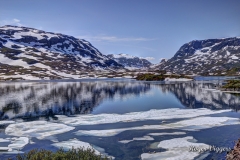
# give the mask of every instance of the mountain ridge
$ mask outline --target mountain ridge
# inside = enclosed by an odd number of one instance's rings
[[[146,59],[141,57],[133,56],[126,54],[108,54],[110,55],[106,55],[110,58],[121,64],[126,68],[130,70],[133,70],[146,69],[148,68],[153,64],[150,62]]]
[[[225,74],[229,70],[235,67],[240,67],[239,61],[240,55],[240,37],[229,37],[231,38],[214,39],[198,40],[194,40],[184,44],[180,48],[175,54],[174,56],[165,62],[158,65],[154,67],[154,69],[161,70],[165,70],[169,72],[180,74],[206,74],[206,73],[214,75],[215,74]]]
[[[29,74],[29,77],[37,77],[33,79],[37,79],[40,77],[32,74],[32,73],[36,72],[42,78],[46,77],[55,79],[68,78],[80,78],[79,75],[82,72],[87,72],[100,70],[107,71],[125,70],[125,68],[120,64],[103,54],[89,42],[83,39],[78,39],[74,37],[58,33],[47,32],[40,30],[32,28],[7,25],[0,28],[0,71],[5,74],[0,77],[7,77],[5,70],[7,69],[11,73],[9,77],[20,77],[20,80],[27,76],[20,76]],[[44,71],[45,73],[40,72]]]
[[[240,65],[239,61],[240,57],[240,37],[232,37],[217,39],[194,40],[182,45],[172,58],[160,60],[162,61],[156,64],[153,64],[146,59],[141,57],[132,56],[127,54],[119,54],[115,55],[111,54],[107,55],[103,54],[89,42],[83,39],[79,39],[72,36],[59,33],[47,32],[32,28],[7,25],[0,27],[0,80],[22,80],[27,79],[31,80],[48,79],[63,79],[68,78],[78,79],[91,77],[96,78],[98,73],[99,74],[105,73],[101,76],[107,78],[109,74],[111,78],[117,76],[130,77],[134,77],[141,72],[147,72],[166,71],[166,73],[196,75],[226,75],[227,73],[236,74],[240,74]]]

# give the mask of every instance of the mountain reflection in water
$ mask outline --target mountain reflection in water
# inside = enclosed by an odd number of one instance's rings
[[[212,83],[202,83],[192,82],[169,84],[161,84],[148,82],[126,81],[94,81],[86,82],[82,82],[27,82],[5,83],[0,83],[0,119],[26,118],[47,117],[47,118],[52,117],[57,114],[71,115],[78,114],[87,114],[92,112],[94,108],[98,106],[107,99],[113,99],[117,97],[125,98],[133,96],[137,96],[141,94],[145,94],[154,88],[158,88],[162,94],[167,93],[174,94],[185,107],[192,108],[196,108],[225,109],[231,108],[238,111],[240,105],[240,101],[239,97],[231,94],[212,90],[216,84]],[[153,96],[160,96],[154,94]]]
[[[239,110],[240,106],[240,97],[237,96],[229,93],[225,93],[214,89],[223,83],[200,83],[194,82],[196,83],[180,83],[165,85],[161,85],[160,88],[161,88],[163,92],[172,92],[180,101],[183,105],[189,108],[200,108],[219,109],[228,109]]]
[[[24,118],[38,117],[40,116],[53,117],[53,115],[58,114],[70,115],[77,114],[84,114],[91,113],[94,107],[98,106],[103,100],[108,98],[110,99],[116,96],[124,97],[132,95],[138,96],[140,93],[144,93],[150,90],[150,84],[139,83],[123,82],[113,82],[94,81],[90,82],[52,82],[38,83],[34,82],[30,83],[8,83],[0,84],[0,119],[10,119],[19,117]]]

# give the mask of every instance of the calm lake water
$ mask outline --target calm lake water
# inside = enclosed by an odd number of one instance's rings
[[[157,82],[143,82],[127,79],[119,79],[59,81],[11,82],[7,83],[3,82],[0,83],[0,151],[0,159],[12,157],[17,153],[21,153],[26,152],[34,148],[43,148],[55,150],[60,146],[64,146],[64,149],[90,145],[98,152],[119,159],[175,159],[179,158],[186,159],[224,159],[227,152],[217,153],[214,149],[199,153],[189,151],[189,147],[202,148],[206,148],[210,146],[215,146],[224,149],[234,147],[234,141],[240,137],[240,120],[239,122],[240,97],[227,93],[221,92],[215,89],[224,83],[223,78],[209,77],[197,77],[197,81],[187,82],[173,82],[169,83]],[[10,151],[5,151],[7,146]]]

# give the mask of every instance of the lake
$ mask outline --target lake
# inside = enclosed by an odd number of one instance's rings
[[[0,158],[5,159],[28,151],[34,148],[43,148],[55,151],[62,146],[66,150],[71,148],[84,146],[93,148],[98,153],[104,154],[117,160],[125,159],[129,160],[142,159],[224,159],[226,155],[226,150],[234,147],[234,141],[240,137],[240,120],[239,122],[240,97],[227,93],[216,90],[216,88],[224,83],[224,78],[215,78],[197,77],[196,81],[186,82],[153,82],[137,81],[129,79],[76,80],[46,81],[2,82],[0,84]],[[225,150],[220,153],[218,149]]]

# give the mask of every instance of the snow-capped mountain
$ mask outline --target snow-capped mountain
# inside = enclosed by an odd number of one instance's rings
[[[98,70],[111,71],[125,69],[122,65],[104,55],[87,41],[82,39],[78,39],[74,37],[57,33],[53,33],[26,27],[11,26],[7,25],[7,26],[0,27],[0,79],[4,79],[13,78],[20,79],[63,78],[79,78],[82,72],[94,71]]]
[[[162,58],[160,62],[155,64],[152,64],[150,67],[150,69],[154,69],[154,68],[158,69],[160,65],[161,65],[167,61],[169,59]]]
[[[152,64],[147,59],[139,57],[133,56],[126,54],[110,54],[106,56],[110,57],[109,58],[113,59],[117,62],[121,64],[126,68],[130,70],[142,69],[150,67]]]
[[[173,57],[165,62],[161,63],[154,68],[168,71],[173,73],[186,74],[202,74],[206,73],[215,74],[223,74],[227,71],[235,67],[240,67],[239,58],[240,60],[240,37],[235,37],[231,38],[216,39],[200,40],[195,40],[185,44],[179,49]]]

